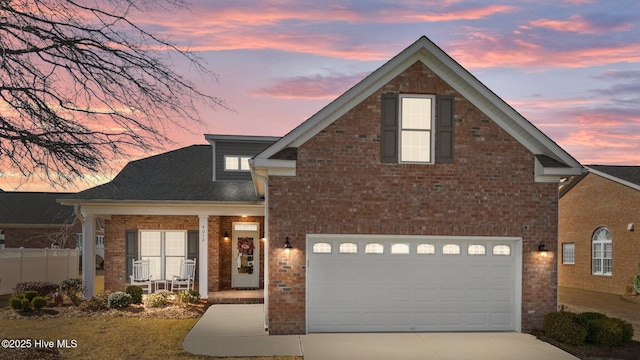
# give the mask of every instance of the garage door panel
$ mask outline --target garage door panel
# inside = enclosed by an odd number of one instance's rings
[[[469,244],[478,242],[445,239],[441,241],[430,239],[435,248],[435,254],[416,254],[419,241],[400,241],[409,244],[410,254],[391,254],[390,249],[394,239],[374,240],[384,246],[384,254],[364,254],[365,245],[373,241],[347,239],[356,244],[359,252],[355,254],[340,254],[337,250],[344,240],[323,238],[317,241],[330,243],[334,252],[330,254],[313,254],[311,250],[313,240],[308,243],[307,294],[307,323],[309,332],[436,331],[502,331],[517,330],[516,315],[519,311],[516,294],[517,285],[516,266],[517,253],[513,252],[508,256],[492,256],[492,245],[486,243],[486,255],[467,255]],[[445,244],[460,245],[460,255],[442,255],[442,249]],[[505,243],[513,250],[520,250],[514,239],[499,242]]]

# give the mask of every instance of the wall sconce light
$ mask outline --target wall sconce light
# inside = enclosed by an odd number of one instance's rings
[[[541,242],[539,246],[538,245],[538,250],[544,258],[545,256],[546,258],[548,251],[548,250],[544,242]]]
[[[225,231],[224,234],[224,240],[227,241],[229,240],[229,235],[227,231]]]
[[[627,226],[627,230],[630,231],[634,231],[634,223],[629,223]]]
[[[284,249],[292,249],[293,247],[289,240],[289,237],[286,237],[286,240],[284,244]]]

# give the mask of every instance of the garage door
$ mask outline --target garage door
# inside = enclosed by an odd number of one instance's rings
[[[521,317],[521,290],[522,252],[521,238],[465,237],[318,235],[307,235],[307,332],[400,332],[423,331],[520,331]]]

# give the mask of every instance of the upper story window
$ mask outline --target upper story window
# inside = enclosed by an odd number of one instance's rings
[[[417,94],[398,94],[388,93],[382,95],[381,114],[381,162],[386,163],[407,163],[424,164],[447,163],[453,163],[454,118],[454,96],[448,96]]]
[[[597,275],[612,275],[612,241],[611,234],[608,228],[604,227],[600,227],[592,234],[592,274]]]
[[[248,156],[229,155],[225,155],[224,168],[225,171],[250,171],[249,161],[250,157]]]
[[[400,124],[400,162],[433,163],[433,145],[435,142],[433,136],[433,121],[435,117],[434,96],[424,95],[400,95],[400,102],[399,116]]]

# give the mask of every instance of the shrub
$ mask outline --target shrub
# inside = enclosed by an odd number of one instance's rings
[[[59,289],[59,285],[54,283],[49,282],[35,281],[30,282],[21,282],[15,285],[14,289],[17,294],[26,292],[27,291],[35,291],[39,294],[37,296],[46,297],[54,293]]]
[[[588,332],[583,320],[580,319],[578,315],[570,312],[560,311],[547,314],[544,319],[544,331],[546,335],[553,339],[572,345],[581,345],[585,342]]]
[[[35,291],[25,291],[24,293],[23,291],[23,296],[28,300],[30,301],[37,296],[38,296],[38,293]]]
[[[80,309],[84,311],[100,311],[109,309],[108,298],[108,294],[103,293],[94,296],[91,298],[84,301],[80,305]]]
[[[138,304],[142,303],[142,299],[143,289],[138,286],[132,285],[127,287],[126,292],[127,293],[131,295],[133,304]]]
[[[117,291],[110,294],[107,299],[108,304],[109,308],[116,309],[122,309],[127,307],[131,304],[132,298],[130,294],[121,291]]]
[[[585,342],[591,343],[595,343],[595,336],[597,332],[597,322],[598,320],[606,318],[607,316],[603,314],[594,312],[583,312],[578,315],[579,319],[583,325],[587,330],[587,336]]]
[[[184,304],[191,303],[195,303],[199,301],[200,297],[200,293],[194,290],[183,290],[177,293],[177,298],[180,303]]]
[[[29,301],[25,299],[24,295],[23,294],[19,294],[15,296],[14,296],[9,299],[9,304],[12,309],[19,312],[26,311],[30,310],[30,305]],[[26,304],[24,301],[22,300],[26,300]]]
[[[155,293],[147,295],[143,301],[144,302],[144,306],[150,308],[156,308],[163,307],[167,305],[167,296],[166,292],[162,292],[158,293]]]
[[[70,278],[62,281],[60,285],[60,288],[63,294],[66,295],[75,306],[78,306],[85,291],[86,290],[83,284],[81,279],[74,278]]]
[[[633,333],[633,328],[627,329],[632,325],[623,320],[615,318],[603,317],[590,322],[590,331],[594,331],[592,338],[594,344],[609,347],[619,346],[631,340]]]
[[[40,309],[44,308],[47,304],[48,303],[46,298],[39,296],[35,296],[31,301],[31,306],[35,309]]]

